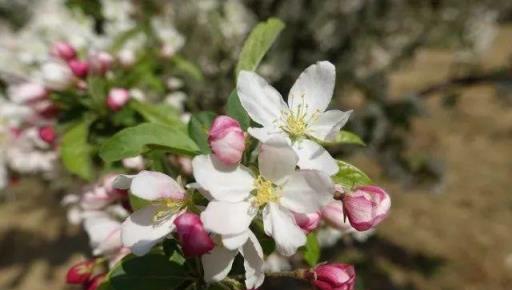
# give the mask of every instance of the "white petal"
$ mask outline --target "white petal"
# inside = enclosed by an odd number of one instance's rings
[[[261,246],[258,240],[255,235],[251,232],[249,232],[249,238],[240,251],[244,258],[245,278],[246,289],[255,289],[259,287],[263,283],[265,276],[263,270],[263,251]]]
[[[201,220],[207,230],[222,235],[234,235],[243,233],[247,230],[254,216],[252,205],[248,202],[239,202],[235,203],[220,201],[211,201],[206,208],[201,214]]]
[[[293,174],[298,161],[298,157],[294,150],[288,143],[286,139],[275,137],[261,145],[258,158],[260,174],[267,179],[271,180],[274,184],[282,184],[288,175]]]
[[[336,160],[332,157],[328,151],[318,144],[312,141],[307,139],[302,140],[294,143],[293,147],[299,157],[298,167],[302,169],[313,169],[323,171],[329,175],[333,175],[337,173],[339,169]]]
[[[320,140],[325,141],[333,141],[340,130],[345,124],[349,118],[352,111],[345,112],[338,110],[330,110],[320,114],[318,118],[313,121],[309,126],[307,134],[312,136]]]
[[[202,263],[204,271],[204,280],[209,283],[212,282],[217,282],[223,280],[227,276],[230,271],[235,257],[238,253],[238,250],[229,250],[220,246],[216,246],[211,252],[206,254],[202,256]]]
[[[192,162],[194,176],[196,180],[202,187],[208,191],[214,199],[225,201],[236,202],[241,201],[247,198],[254,186],[254,179],[248,169],[242,165],[230,166],[224,164],[211,155],[201,155],[195,157]]]
[[[303,231],[297,226],[291,213],[287,210],[274,203],[269,203],[267,213],[264,212],[264,220],[267,219],[267,223],[271,224],[271,235],[275,241],[278,252],[285,256],[290,256],[296,253],[297,249],[306,243],[306,237]],[[266,233],[267,229],[265,229]]]
[[[282,189],[282,195],[279,202],[284,207],[298,213],[313,213],[318,211],[330,202],[333,201],[334,185],[329,176],[321,171],[315,170],[300,170],[289,177]]]
[[[110,253],[122,247],[120,236],[121,224],[119,221],[113,219],[106,214],[101,215],[92,216],[85,219],[84,223],[84,227],[89,237],[91,246],[95,255],[106,254]]]
[[[266,127],[258,128],[254,127],[248,128],[248,132],[250,135],[258,140],[263,143],[272,138],[276,136],[280,136],[284,138],[288,138],[288,135],[285,133],[280,129],[274,126],[268,126]]]
[[[262,216],[264,229],[265,234],[269,236],[272,236],[273,231],[271,215],[270,214],[270,204],[267,204],[264,208],[262,212]]]
[[[293,112],[296,112],[301,106],[303,111],[305,107],[309,117],[316,112],[324,112],[331,100],[335,83],[335,67],[329,61],[322,61],[308,67],[301,74],[291,89],[288,98],[288,105]]]
[[[158,211],[159,207],[155,206],[149,206],[136,211],[125,220],[122,225],[122,239],[123,245],[131,249],[132,252],[136,255],[143,255],[150,251],[153,246],[165,238],[170,233],[174,230],[175,226],[173,222],[176,216],[171,214],[165,219],[155,223],[154,220],[154,216]]]
[[[222,243],[226,248],[231,250],[235,250],[239,248],[246,243],[247,240],[249,236],[249,230],[248,230],[239,234],[233,235],[223,235],[222,238]]]
[[[133,178],[137,175],[121,175],[123,174],[119,175],[113,180],[112,187],[115,188],[125,190],[129,189],[131,185]]]
[[[168,176],[164,174],[159,172],[149,171],[142,171],[134,177],[132,181],[130,189],[132,194],[143,199],[148,200],[155,200],[163,198],[183,199],[184,195],[184,190],[175,180]]]
[[[241,104],[248,113],[252,120],[266,127],[269,126],[273,126],[280,118],[282,110],[287,108],[281,95],[261,77],[255,73],[247,71],[241,71],[239,74],[237,84],[237,91]]]

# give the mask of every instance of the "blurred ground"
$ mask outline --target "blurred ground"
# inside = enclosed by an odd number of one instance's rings
[[[445,163],[446,171],[440,193],[436,194],[412,190],[379,178],[383,174],[367,155],[359,154],[350,160],[364,170],[392,193],[393,205],[390,217],[379,229],[378,238],[373,239],[363,247],[371,253],[376,246],[387,254],[372,259],[372,267],[385,274],[388,282],[379,286],[368,283],[367,289],[380,289],[507,290],[512,284],[512,179],[512,105],[497,97],[493,88],[483,85],[466,89],[454,108],[443,107],[439,96],[428,96],[425,102],[428,114],[415,120],[411,140],[412,150],[416,152],[427,151],[432,152]],[[65,213],[60,207],[58,198],[42,189],[26,183],[17,189],[17,201],[0,204],[0,289],[40,290],[47,289],[65,289],[63,282],[66,268],[88,251],[85,237],[75,228],[70,227],[64,219]],[[400,95],[445,80],[454,56],[448,51],[428,50],[419,53],[413,62],[392,75],[392,95]],[[490,69],[506,64],[512,54],[512,26],[501,29],[495,43],[482,60],[485,68]]]

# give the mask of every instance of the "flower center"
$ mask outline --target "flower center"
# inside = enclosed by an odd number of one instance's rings
[[[293,110],[286,110],[281,113],[281,124],[282,124],[280,128],[284,131],[288,133],[291,139],[297,139],[305,136],[308,128],[311,123],[317,119],[320,112],[316,111],[309,115],[308,114],[308,105],[305,103],[304,96],[300,96],[301,103]]]
[[[255,206],[260,207],[268,203],[269,202],[276,202],[279,200],[279,196],[276,190],[271,181],[267,180],[261,176],[257,176],[259,177],[255,180],[256,195],[255,193],[254,202]]]
[[[155,200],[155,205],[158,206],[158,210],[156,212],[153,217],[153,221],[156,222],[160,222],[164,220],[170,216],[171,215],[177,212],[185,206],[185,201],[183,200],[174,200],[170,198],[164,198],[156,201]]]

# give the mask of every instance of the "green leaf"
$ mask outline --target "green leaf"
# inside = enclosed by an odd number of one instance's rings
[[[239,98],[237,94],[236,90],[233,90],[228,98],[226,106],[226,113],[231,117],[237,120],[240,124],[243,130],[248,130],[247,129],[250,125],[251,120],[248,114],[244,108],[242,106]]]
[[[177,126],[183,128],[186,126],[183,123],[180,118],[179,112],[177,110],[170,106],[162,104],[157,105],[145,102],[141,102],[134,100],[130,101],[130,106],[141,115],[149,122],[172,126]]]
[[[62,137],[60,147],[60,155],[66,169],[75,174],[87,180],[91,180],[93,177],[93,168],[91,156],[92,146],[87,143],[87,140],[89,132],[89,126],[93,121],[92,117],[91,119],[85,119],[71,127]]]
[[[245,42],[241,51],[239,61],[236,68],[236,75],[242,70],[254,71],[257,67],[278,36],[285,26],[283,22],[276,18],[271,18],[264,22],[260,23],[254,28]]]
[[[113,269],[109,275],[110,282],[115,289],[124,290],[169,290],[177,288],[187,280],[192,278],[187,276],[184,267],[176,263],[171,261],[162,253],[157,253],[153,252],[141,257],[137,257],[132,254],[125,258]]]
[[[356,134],[352,132],[344,130],[341,130],[336,136],[335,140],[332,142],[325,143],[328,145],[337,144],[353,144],[365,146],[366,145],[362,139]]]
[[[103,143],[100,149],[100,156],[104,161],[109,162],[117,161],[128,157],[132,157],[143,153],[152,148],[159,148],[180,154],[194,155],[199,153],[199,149],[195,143],[188,136],[184,131],[177,128],[154,123],[144,123],[137,126],[124,129],[120,131]]]
[[[142,208],[149,206],[151,203],[151,201],[143,199],[132,194],[129,194],[128,197],[129,197],[129,201],[131,208],[135,211]]]
[[[316,265],[317,264],[320,257],[320,249],[317,238],[315,233],[311,233],[307,235],[307,240],[304,251],[304,258],[308,265],[312,267]]]
[[[338,160],[339,171],[336,175],[332,177],[335,183],[340,184],[345,187],[352,188],[356,186],[365,185],[369,184],[373,181],[362,171],[356,167],[346,162]]]
[[[196,143],[199,147],[202,153],[207,154],[211,152],[209,147],[208,140],[208,132],[214,119],[216,116],[216,114],[212,112],[200,112],[193,115],[192,116],[188,126],[188,131],[190,136]]]
[[[180,249],[176,240],[174,239],[165,239],[163,243],[163,249],[166,256],[168,256],[170,261],[178,264],[182,266],[187,262]]]
[[[203,80],[203,75],[201,71],[197,65],[191,62],[183,57],[179,55],[174,55],[171,60],[172,64],[174,65],[176,70],[191,77],[196,80],[200,81]]]

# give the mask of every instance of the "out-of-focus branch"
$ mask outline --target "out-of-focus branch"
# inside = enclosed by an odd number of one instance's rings
[[[470,75],[462,77],[454,78],[432,85],[422,89],[416,94],[420,97],[426,97],[435,93],[439,92],[455,87],[463,87],[483,84],[486,83],[492,83],[506,81],[512,81],[511,68],[505,68],[492,72],[484,74],[474,75]]]

